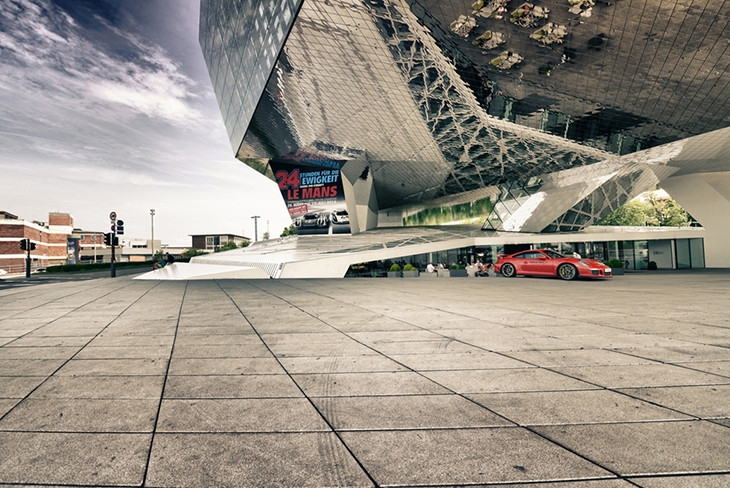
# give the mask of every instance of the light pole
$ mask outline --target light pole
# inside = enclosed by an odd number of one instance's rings
[[[155,249],[154,238],[154,219],[155,211],[154,209],[150,209],[151,221],[151,244],[152,254],[151,259],[154,260]]]
[[[250,217],[255,220],[255,238],[254,242],[257,242],[258,238],[257,231],[257,222],[260,217],[261,219],[261,217],[257,215],[255,216]]]

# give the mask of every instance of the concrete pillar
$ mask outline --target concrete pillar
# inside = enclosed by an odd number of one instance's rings
[[[705,244],[705,250],[706,268],[730,268],[730,253],[727,248],[730,243],[730,172],[718,172],[714,173],[701,173],[667,178],[659,185],[702,225],[706,229]]]

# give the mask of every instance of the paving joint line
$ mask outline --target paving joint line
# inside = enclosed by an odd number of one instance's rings
[[[259,338],[267,349],[287,375],[296,386],[325,423],[364,473],[376,488],[380,485],[374,478],[344,440],[340,434],[312,400],[306,393],[285,366],[281,362],[280,358],[272,351],[269,345],[261,336],[257,329],[250,321],[238,304],[230,295],[226,289],[222,287],[219,281],[214,280],[221,290],[229,299]],[[251,285],[265,293],[272,295],[272,293],[262,290],[254,285]]]

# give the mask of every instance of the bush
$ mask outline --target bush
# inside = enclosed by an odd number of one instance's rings
[[[196,248],[190,248],[182,253],[183,258],[185,258],[189,259],[196,256],[200,255],[207,254],[207,253]],[[161,259],[161,255],[158,259],[158,260]]]
[[[404,271],[413,271],[417,270],[417,268],[413,266],[413,265],[409,263],[404,266]]]
[[[656,270],[658,269],[657,264],[655,261],[650,261],[648,264],[648,269],[651,270]]]
[[[612,268],[623,268],[624,264],[621,260],[617,259],[612,259],[605,262],[603,263],[606,265]]]
[[[449,269],[453,269],[456,270],[461,269],[465,269],[465,267],[458,264],[451,264],[449,267]]]
[[[401,271],[401,268],[399,264],[395,263],[390,267],[389,271],[392,272],[397,272]]]

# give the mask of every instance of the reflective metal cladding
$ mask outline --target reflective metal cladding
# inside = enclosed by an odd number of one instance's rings
[[[256,158],[272,158],[305,147],[331,148],[335,157],[349,152],[365,159],[374,180],[379,209],[428,201],[500,184],[502,195],[487,227],[499,228],[509,220],[507,197],[536,177],[606,161],[617,161],[620,156],[730,126],[730,1],[545,0],[526,2],[515,0],[240,0],[202,0],[200,41],[234,152],[256,168]],[[640,189],[639,182],[655,181],[637,169],[611,169],[606,177],[596,177],[601,183],[614,178],[598,197],[597,186],[582,189],[578,200],[554,203],[557,214],[539,225],[550,230],[576,230]],[[533,190],[509,201],[524,200]]]

